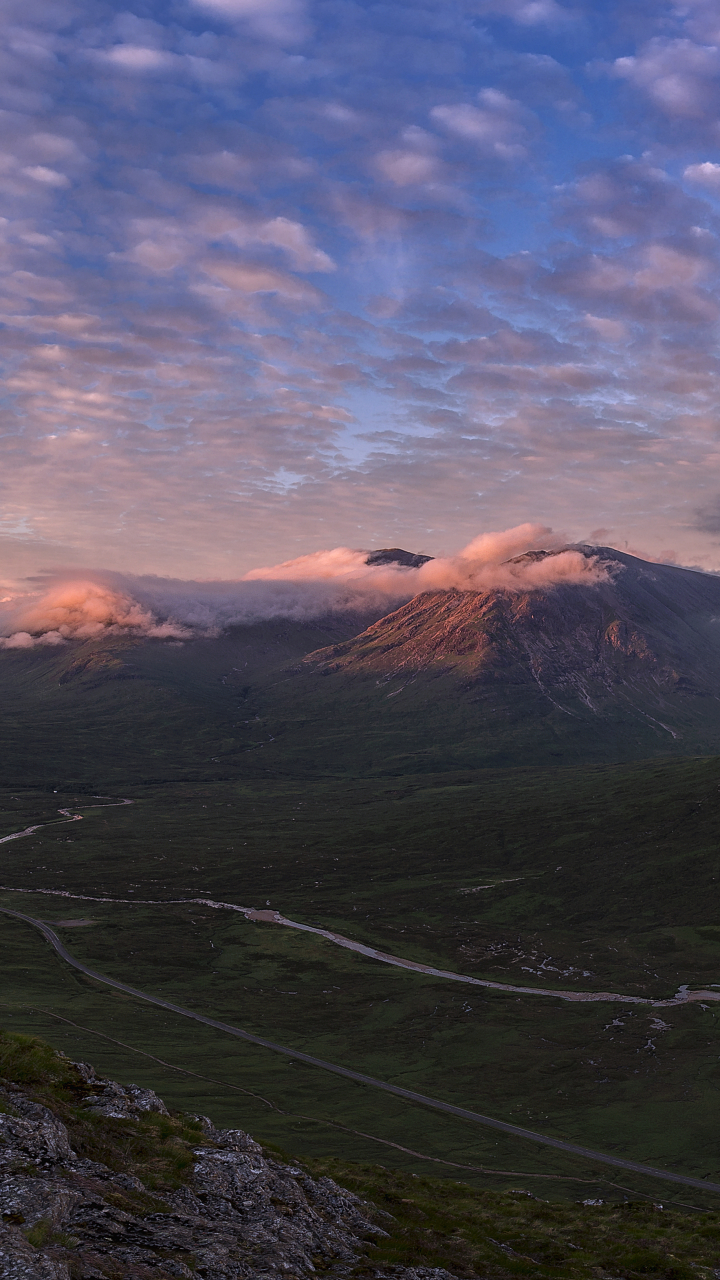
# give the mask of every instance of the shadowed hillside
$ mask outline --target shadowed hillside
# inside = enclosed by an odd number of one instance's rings
[[[279,727],[283,710],[292,706],[295,720],[282,725],[288,741],[293,741],[301,715],[306,733],[311,723],[319,754],[330,750],[336,761],[354,759],[367,768],[396,767],[412,756],[415,767],[437,767],[442,758],[456,766],[526,764],[636,758],[657,753],[711,751],[720,748],[720,578],[643,561],[608,549],[584,548],[606,569],[607,579],[589,585],[561,584],[539,590],[441,591],[423,593],[354,638],[312,654],[266,697],[270,723]],[[346,729],[362,729],[362,742]]]
[[[666,565],[650,564],[616,551],[587,547],[580,550],[600,567],[600,577],[529,588],[426,591],[386,616],[348,612],[302,622],[278,618],[192,639],[135,639],[108,632],[99,639],[0,652],[1,732],[9,779],[108,786],[134,781],[211,777],[413,772],[442,769],[633,760],[657,755],[711,753],[720,749],[720,578]],[[551,553],[532,551],[512,564],[541,560]],[[426,560],[392,548],[378,556]]]

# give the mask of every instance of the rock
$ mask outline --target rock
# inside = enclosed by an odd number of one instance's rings
[[[0,1185],[0,1276],[11,1280],[106,1280],[110,1275],[135,1280],[163,1280],[170,1277],[194,1277],[199,1280],[309,1280],[322,1270],[330,1277],[345,1277],[367,1251],[367,1242],[385,1233],[371,1221],[372,1208],[325,1176],[316,1180],[299,1168],[266,1157],[260,1145],[240,1129],[217,1129],[207,1117],[199,1117],[198,1141],[188,1182],[177,1191],[150,1193],[137,1176],[116,1172],[99,1162],[78,1157],[72,1149],[65,1124],[48,1109],[10,1088],[0,1090]],[[165,1105],[152,1091],[99,1078],[88,1064],[77,1064],[81,1078],[93,1091],[82,1102],[92,1113],[113,1120],[134,1119],[150,1111],[167,1116]],[[392,1267],[370,1272],[378,1280],[453,1280],[444,1270]]]
[[[65,1262],[56,1260],[33,1248],[18,1228],[0,1224],[0,1274],[4,1280],[70,1280],[70,1270]]]
[[[168,1115],[168,1111],[164,1103],[152,1090],[143,1089],[136,1085],[122,1086],[115,1082],[97,1078],[93,1074],[92,1078],[82,1077],[99,1092],[86,1097],[85,1104],[93,1113],[114,1119],[134,1118],[143,1113],[152,1112]]]
[[[72,1160],[74,1156],[69,1141],[66,1128],[48,1109],[25,1099],[22,1094],[12,1093],[0,1088],[0,1102],[8,1109],[0,1112],[0,1173],[13,1160],[20,1159],[37,1163],[53,1163]],[[11,1158],[10,1151],[15,1153]]]

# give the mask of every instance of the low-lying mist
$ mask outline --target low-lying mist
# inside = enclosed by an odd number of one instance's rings
[[[368,551],[340,547],[251,571],[236,581],[186,581],[101,571],[45,574],[28,582],[0,603],[0,648],[28,648],[37,645],[63,645],[67,640],[92,638],[107,633],[182,640],[201,635],[214,635],[231,626],[276,619],[309,620],[335,613],[393,609],[422,592],[453,589],[521,591],[548,588],[564,583],[592,585],[607,579],[607,569],[592,557],[567,546],[567,540],[543,525],[527,523],[507,530],[481,534],[455,555],[437,557],[416,568],[392,564],[367,565]],[[551,557],[514,562],[512,558],[533,550],[552,551]]]

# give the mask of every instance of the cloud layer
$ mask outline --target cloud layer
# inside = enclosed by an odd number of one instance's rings
[[[282,618],[304,621],[341,611],[384,613],[422,592],[451,589],[524,591],[571,583],[590,586],[606,579],[606,570],[594,560],[573,549],[563,549],[564,539],[547,527],[529,523],[507,530],[479,535],[455,556],[439,557],[416,568],[366,564],[367,552],[340,547],[253,571],[236,582],[202,583],[105,575],[105,580],[67,580],[42,587],[30,596],[0,603],[0,649],[26,648],[117,635],[178,640],[217,634],[226,627]],[[557,552],[545,559],[512,562],[512,557],[540,548]]]
[[[615,538],[710,567],[720,566],[718,530],[699,511],[714,511],[720,494],[718,326],[720,159],[720,25],[710,0],[619,7],[596,0],[400,0],[393,6],[348,5],[342,0],[163,0],[141,11],[84,0],[61,6],[6,0],[1,44],[0,283],[4,394],[0,407],[0,553],[9,578],[60,563],[186,577],[237,579],[254,566],[331,545],[461,545],[478,526],[503,526],[539,509],[577,541],[602,524]]]

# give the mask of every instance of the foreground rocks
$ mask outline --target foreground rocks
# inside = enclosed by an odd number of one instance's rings
[[[209,1280],[258,1280],[262,1277],[295,1280],[320,1274],[346,1278],[362,1261],[365,1274],[399,1280],[453,1280],[446,1272],[421,1268],[374,1269],[367,1255],[373,1240],[384,1234],[376,1222],[378,1212],[327,1178],[313,1179],[299,1168],[265,1157],[260,1146],[241,1130],[218,1130],[203,1117],[186,1184],[173,1191],[152,1192],[136,1177],[75,1154],[65,1124],[46,1107],[28,1099],[18,1087],[7,1082],[0,1089],[0,1272],[4,1280],[158,1280],[168,1277],[205,1277]],[[133,1120],[150,1111],[168,1115],[164,1104],[152,1091],[97,1078],[90,1066],[76,1064],[89,1089],[82,1107],[109,1121]]]

